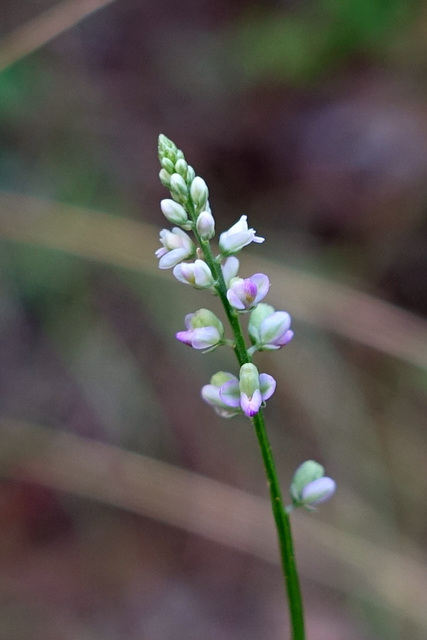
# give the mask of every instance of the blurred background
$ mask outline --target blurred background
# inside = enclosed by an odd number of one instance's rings
[[[243,214],[266,242],[242,252],[241,275],[265,271],[273,282],[268,301],[292,314],[295,340],[279,353],[257,355],[257,366],[278,378],[278,389],[265,414],[285,495],[295,467],[308,457],[319,460],[338,484],[337,496],[314,514],[293,514],[310,640],[421,640],[427,636],[427,474],[427,5],[413,0],[234,0],[180,0],[34,0],[27,2],[2,1],[0,28],[0,608],[0,640],[276,640],[289,638],[283,587],[263,470],[254,435],[246,419],[221,420],[200,400],[199,389],[216,370],[236,367],[225,349],[203,356],[175,342],[185,314],[203,306],[219,309],[209,295],[183,286],[157,267],[158,232],[165,224],[158,201],[168,195],[158,182],[157,137],[160,132],[173,139],[209,186],[218,231],[225,230]]]

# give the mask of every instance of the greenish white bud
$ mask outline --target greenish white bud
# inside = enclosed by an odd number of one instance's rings
[[[188,195],[188,191],[187,186],[182,176],[177,173],[173,173],[170,179],[170,187],[171,191],[175,194],[181,199],[187,199]]]
[[[241,366],[239,380],[240,378],[240,391],[246,394],[247,396],[252,397],[254,393],[259,387],[259,373],[257,367],[251,363],[248,363]]]
[[[170,188],[170,183],[171,175],[163,168],[162,168],[159,173],[159,178],[161,182],[165,187]]]
[[[187,184],[191,184],[195,177],[195,172],[192,166],[188,165],[187,170],[187,177],[186,175]]]
[[[182,176],[185,181],[187,178],[187,173],[188,165],[185,159],[180,159],[176,162],[175,166],[175,170],[178,174]]]
[[[291,482],[290,491],[294,506],[302,506],[311,511],[314,506],[328,500],[334,493],[336,489],[336,485],[333,479],[325,476],[325,471],[322,465],[312,460],[308,460],[301,464],[295,472]]]
[[[182,205],[178,203],[171,199],[163,199],[160,204],[162,212],[168,221],[174,224],[182,226],[186,226],[188,222],[188,216],[186,211]]]
[[[210,240],[215,234],[215,221],[211,213],[207,211],[202,211],[197,219],[196,228],[198,233],[203,240]]]
[[[191,197],[194,204],[198,210],[204,209],[207,202],[208,196],[208,188],[204,180],[200,177],[196,176],[191,183],[190,192]]]
[[[173,163],[169,158],[165,157],[161,160],[161,164],[162,168],[170,174],[172,174],[175,172],[175,168]]]

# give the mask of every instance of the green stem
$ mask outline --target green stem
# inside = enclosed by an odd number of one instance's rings
[[[263,460],[270,491],[271,504],[276,526],[283,573],[290,617],[291,636],[292,640],[305,640],[303,605],[295,556],[289,515],[285,509],[275,464],[265,425],[264,417],[261,409],[252,419],[255,429]],[[240,366],[253,360],[248,352],[238,316],[232,308],[227,299],[227,288],[223,276],[221,267],[213,255],[209,241],[202,240],[194,227],[193,230],[203,253],[204,258],[210,269],[217,283],[215,288],[220,298],[234,335],[235,341],[235,353]],[[195,224],[196,220],[194,208],[190,202],[190,216]]]
[[[292,640],[305,640],[303,605],[295,556],[289,515],[284,508],[280,487],[271,448],[266,431],[263,413],[259,411],[252,419],[260,447],[270,491],[270,498],[278,536],[282,570],[284,578],[290,616],[290,623],[292,635]]]

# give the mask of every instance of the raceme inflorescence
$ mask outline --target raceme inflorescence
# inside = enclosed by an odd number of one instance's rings
[[[185,329],[176,334],[177,339],[188,346],[206,353],[225,345],[234,349],[239,366],[239,372],[222,371],[215,373],[201,391],[202,398],[223,418],[244,415],[252,421],[258,440],[270,489],[271,502],[277,530],[288,601],[292,636],[293,640],[305,639],[302,603],[290,529],[289,513],[298,506],[310,510],[332,496],[335,490],[335,482],[326,476],[323,467],[315,461],[309,460],[301,464],[294,473],[290,488],[292,503],[284,508],[273,456],[265,428],[263,408],[276,389],[276,381],[270,374],[259,372],[252,360],[257,351],[276,351],[287,345],[294,337],[289,312],[277,310],[265,301],[271,284],[266,274],[256,273],[246,278],[239,275],[240,266],[237,254],[248,245],[262,243],[266,240],[249,227],[246,215],[241,215],[240,219],[227,230],[219,234],[217,252],[210,244],[216,233],[215,222],[209,202],[209,191],[205,182],[186,161],[183,153],[165,135],[159,135],[158,151],[161,166],[160,181],[170,192],[170,198],[161,200],[161,212],[174,227],[160,231],[160,247],[156,252],[160,269],[173,269],[173,274],[178,281],[198,289],[209,290],[221,300],[232,336],[227,338],[223,321],[208,309],[202,308],[188,314],[184,320]],[[240,319],[243,314],[248,314],[247,337],[243,331]]]

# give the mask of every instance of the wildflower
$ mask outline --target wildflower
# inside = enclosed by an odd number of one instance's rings
[[[220,251],[223,256],[231,255],[239,252],[244,247],[251,243],[251,242],[260,243],[264,242],[264,238],[256,236],[255,229],[248,229],[247,219],[247,215],[242,215],[238,222],[233,225],[228,231],[223,232],[220,236],[219,243]]]
[[[257,350],[275,350],[279,349],[288,343],[293,338],[294,332],[290,330],[291,318],[287,312],[281,311],[275,311],[273,306],[261,302],[252,312],[250,318],[248,326],[248,330],[250,338],[254,346],[250,348],[250,354]]]
[[[203,386],[201,392],[202,397],[206,403],[213,407],[217,414],[224,418],[230,418],[241,413],[240,407],[232,408],[221,399],[220,390],[223,385],[228,382],[235,382],[238,386],[239,382],[237,377],[230,373],[221,371],[212,376],[210,384]]]
[[[189,284],[198,289],[206,289],[212,287],[215,282],[209,267],[202,259],[196,259],[194,263],[181,263],[175,266],[173,270],[174,276],[181,282],[185,284]]]
[[[246,279],[236,278],[232,281],[227,293],[228,300],[233,307],[240,311],[246,311],[252,309],[257,306],[260,301],[267,295],[270,285],[268,277],[260,272]]]
[[[311,511],[314,506],[328,500],[335,493],[336,487],[335,481],[331,478],[325,476],[325,471],[322,465],[312,460],[307,460],[297,468],[292,479],[290,490],[294,506],[302,506]]]
[[[176,338],[180,341],[198,350],[212,350],[222,344],[224,335],[224,328],[222,323],[217,316],[207,309],[200,309],[194,313],[188,314],[185,318],[186,331],[181,331],[176,334]]]
[[[175,226],[171,231],[164,229],[160,231],[160,242],[164,245],[155,252],[156,257],[159,258],[159,269],[165,269],[172,268],[180,262],[195,256],[195,246],[189,236],[181,229]]]
[[[241,366],[239,380],[236,379],[225,382],[221,387],[219,393],[221,399],[228,407],[241,409],[247,417],[252,417],[257,414],[264,402],[273,395],[276,386],[276,382],[273,377],[265,373],[259,374],[258,370],[252,363],[248,363]]]

